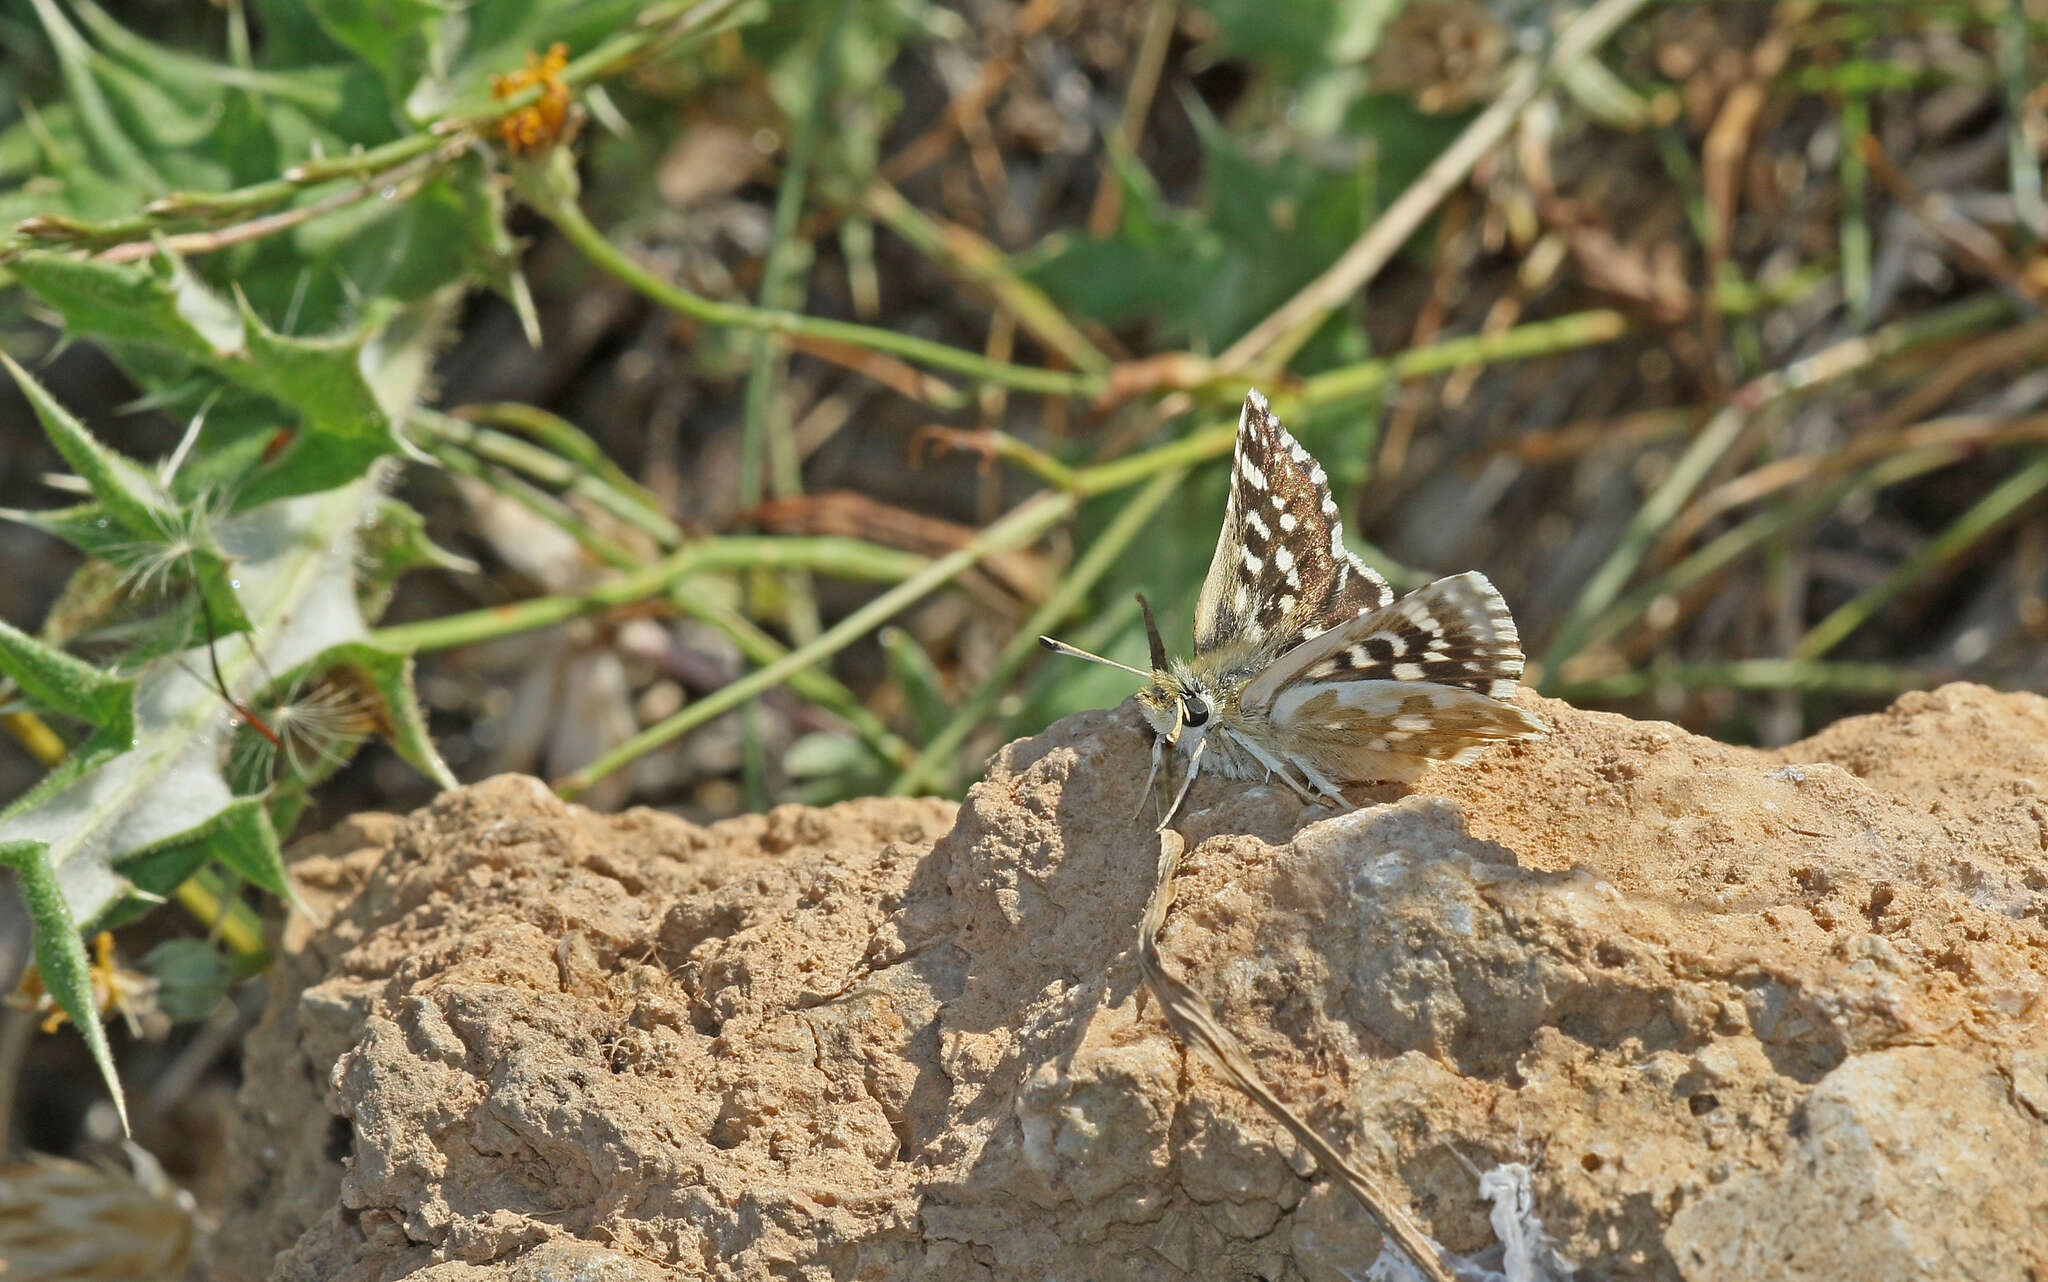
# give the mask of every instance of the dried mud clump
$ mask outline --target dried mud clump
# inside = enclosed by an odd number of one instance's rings
[[[227,1279],[1308,1279],[1364,1278],[1381,1245],[1362,1213],[1271,1121],[1174,1042],[1139,983],[1134,944],[1157,850],[1136,810],[1148,745],[1129,708],[1075,717],[1003,751],[964,804],[877,799],[696,827],[651,811],[604,817],[559,802],[532,780],[506,776],[451,793],[407,819],[365,816],[302,848],[295,868],[326,924],[288,923],[268,1012],[247,1051],[233,1208],[211,1244],[213,1271]],[[1289,1102],[1387,1183],[1437,1241],[1508,1273],[1655,1279],[2042,1278],[2048,1260],[2048,701],[1951,685],[1775,753],[1728,747],[1675,729],[1531,700],[1555,731],[1336,816],[1277,789],[1203,781],[1183,818],[1191,844],[1162,944]]]

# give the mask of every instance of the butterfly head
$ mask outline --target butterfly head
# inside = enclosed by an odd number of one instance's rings
[[[1142,593],[1137,596],[1146,626],[1152,667],[1151,684],[1139,691],[1137,697],[1141,712],[1157,734],[1171,744],[1178,744],[1185,732],[1197,740],[1202,736],[1216,710],[1216,699],[1185,663],[1170,662],[1149,601]]]
[[[1205,734],[1220,705],[1220,696],[1185,663],[1169,660],[1149,601],[1141,594],[1137,595],[1147,628],[1151,665],[1149,672],[1094,655],[1048,637],[1039,638],[1046,649],[1115,667],[1150,680],[1135,695],[1141,712],[1156,734],[1171,744],[1180,744],[1184,736],[1197,741]]]
[[[1155,672],[1151,684],[1137,692],[1137,700],[1141,713],[1155,732],[1170,744],[1181,744],[1183,738],[1198,739],[1206,734],[1216,714],[1216,696],[1193,677],[1184,664],[1174,664],[1172,670]]]

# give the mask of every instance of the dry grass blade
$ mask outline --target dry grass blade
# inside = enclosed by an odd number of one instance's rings
[[[1684,542],[1719,514],[1761,500],[1778,491],[1859,468],[1865,464],[1905,452],[1937,448],[1951,451],[1959,456],[1984,452],[1998,447],[2048,438],[2048,413],[2008,420],[1979,414],[1939,418],[1857,442],[1825,455],[1800,455],[1766,463],[1705,493],[1674,527],[1670,542]]]
[[[849,341],[815,336],[793,336],[788,341],[792,349],[856,372],[909,399],[944,409],[957,409],[966,406],[968,398],[956,388],[939,378],[896,358]]]
[[[1218,360],[1220,367],[1243,370],[1265,357],[1292,355],[1284,345],[1296,345],[1334,308],[1342,305],[1379,272],[1442,200],[1503,139],[1543,85],[1545,66],[1535,58],[1523,60],[1497,98],[1324,273],[1230,347]],[[1642,7],[1644,0],[1602,0],[1579,15],[1559,38],[1550,67],[1566,66],[1599,46]]]
[[[1356,1167],[1333,1145],[1281,1100],[1263,1079],[1237,1039],[1214,1018],[1207,1005],[1182,979],[1167,970],[1157,948],[1157,937],[1172,898],[1172,886],[1184,849],[1184,839],[1170,830],[1161,832],[1157,879],[1139,930],[1138,953],[1140,968],[1171,1029],[1182,1042],[1201,1051],[1229,1080],[1270,1114],[1314,1154],[1319,1164],[1351,1192],[1377,1228],[1406,1255],[1419,1273],[1431,1282],[1456,1282],[1436,1246],[1371,1176]]]
[[[877,501],[854,491],[833,491],[769,501],[745,514],[747,520],[765,532],[780,535],[841,535],[927,556],[941,556],[967,545],[976,536],[977,529]],[[1005,612],[1013,612],[1019,604],[1040,602],[1050,590],[1051,571],[1040,554],[1022,550],[988,554],[975,569],[961,576],[962,585]]]

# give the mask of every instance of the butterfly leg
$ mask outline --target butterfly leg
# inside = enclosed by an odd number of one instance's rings
[[[1333,801],[1340,808],[1348,807],[1349,803],[1339,787],[1303,761],[1296,759],[1290,759],[1291,763],[1300,770],[1322,799]],[[1304,799],[1316,799],[1304,791]]]
[[[1304,801],[1316,801],[1317,795],[1309,784],[1296,777],[1295,770],[1299,770],[1318,786],[1326,786],[1320,778],[1312,774],[1297,761],[1276,757],[1249,739],[1233,734],[1231,740],[1245,749],[1266,768],[1268,779],[1277,776]]]
[[[1192,786],[1197,774],[1200,761],[1208,743],[1206,736],[1196,743],[1192,752],[1184,781],[1175,797],[1171,807],[1163,816],[1157,830],[1163,832],[1176,814]]]

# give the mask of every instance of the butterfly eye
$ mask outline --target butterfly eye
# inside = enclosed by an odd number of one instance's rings
[[[1183,721],[1188,726],[1199,726],[1205,723],[1209,717],[1210,711],[1205,700],[1198,696],[1183,696]]]

